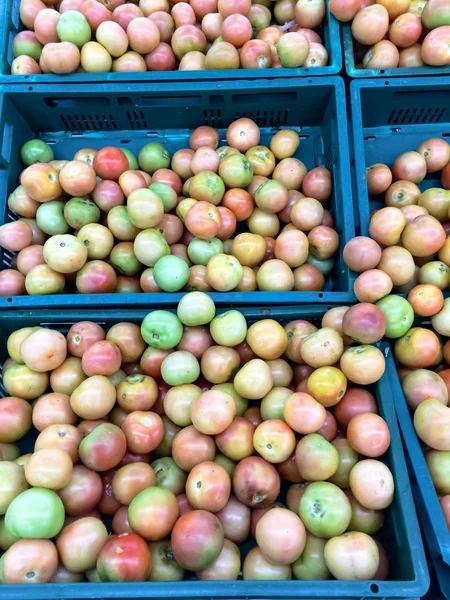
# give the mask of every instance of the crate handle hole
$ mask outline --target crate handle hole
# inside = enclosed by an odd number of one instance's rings
[[[13,299],[10,297],[8,297],[7,300],[7,302],[12,302]]]
[[[390,83],[389,81],[385,81],[384,84],[388,86]]]
[[[130,139],[124,139],[120,140],[120,143],[123,144],[128,144],[132,142],[132,140]]]
[[[323,298],[323,293],[319,293],[318,296],[319,298]]]
[[[379,591],[379,586],[376,584],[371,584],[370,587],[370,591],[374,593],[378,593]]]

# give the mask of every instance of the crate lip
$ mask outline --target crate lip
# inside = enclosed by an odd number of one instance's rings
[[[0,311],[16,308],[24,308],[37,309],[50,307],[61,308],[71,308],[76,307],[85,308],[106,306],[110,307],[129,306],[143,307],[147,306],[153,308],[158,306],[171,307],[176,306],[181,299],[187,292],[163,293],[147,293],[143,292],[126,294],[113,293],[103,294],[63,294],[57,295],[0,297]],[[268,306],[272,304],[287,305],[291,304],[306,305],[312,302],[323,305],[330,304],[350,304],[356,302],[356,298],[353,292],[294,292],[206,292],[218,306],[231,304],[235,306],[249,305]]]
[[[344,211],[342,205],[342,244],[355,236],[350,166],[349,144],[347,126],[347,113],[344,82],[339,76],[314,78],[293,78],[280,81],[270,80],[260,80],[252,82],[234,81],[219,82],[212,88],[211,84],[205,81],[186,84],[179,82],[164,84],[155,89],[154,85],[148,83],[140,85],[138,91],[144,94],[182,94],[188,91],[220,91],[224,90],[249,93],[260,91],[273,93],[300,88],[330,86],[335,89],[337,138],[335,141],[339,147],[342,157],[349,157],[340,161],[340,169],[343,187],[340,192],[343,201],[347,200]],[[100,306],[105,305],[111,306],[129,304],[143,305],[151,303],[168,305],[178,303],[184,292],[167,294],[161,293],[149,295],[145,293],[127,294],[66,294],[43,296],[28,296],[0,297],[0,310],[22,307],[44,308],[49,305],[66,307],[84,305]],[[356,298],[353,293],[353,282],[347,270],[345,286],[348,289],[317,292],[220,292],[210,293],[216,303],[262,304],[266,305],[279,304],[342,303],[346,304],[355,302]],[[133,86],[129,85],[99,83],[88,86],[68,84],[37,85],[33,88],[35,92],[57,95],[61,94],[88,95],[125,92],[129,90],[137,91]],[[4,115],[3,107],[5,95],[29,92],[29,85],[21,85],[0,86],[0,124],[3,125]]]
[[[94,598],[155,598],[179,600],[197,598],[222,598],[228,600],[232,598],[249,598],[260,599],[289,598],[301,600],[311,600],[379,598],[419,598],[427,592],[430,582],[421,535],[416,514],[392,396],[389,373],[385,373],[377,384],[384,417],[390,429],[392,446],[396,450],[391,452],[392,469],[396,484],[396,500],[409,523],[405,533],[411,551],[415,580],[403,581],[310,581],[300,582],[296,580],[284,581],[203,581],[199,591],[198,582],[192,581],[160,583],[128,583],[122,586],[123,594],[119,592],[116,583],[43,584],[26,587],[26,596],[31,600],[40,600]],[[21,318],[32,316],[38,322],[60,324],[81,320],[95,320],[99,322],[112,316],[117,320],[143,319],[148,312],[142,309],[124,308],[119,315],[108,310],[35,310],[13,310],[8,313],[0,312],[0,326],[6,319],[14,321],[20,327]],[[299,307],[269,307],[265,309],[247,306],[238,308],[248,319],[271,317],[275,319],[291,320],[300,316],[304,318],[317,318],[324,314],[326,307],[318,305]],[[17,600],[20,588],[15,584],[1,584],[2,600]],[[388,342],[379,342],[378,346],[388,360],[391,351]],[[374,592],[370,587],[376,583],[378,591]],[[299,594],[299,582],[305,590]],[[216,313],[225,312],[226,308],[219,309]]]
[[[354,59],[353,44],[353,39],[351,31],[351,24],[342,24],[343,48],[343,52],[345,59],[345,69],[347,74],[353,79],[364,78],[406,77],[411,76],[418,76],[422,77],[426,76],[443,75],[450,75],[450,66],[435,67],[427,66],[413,68],[409,67],[381,69],[360,69],[356,67]]]
[[[388,374],[392,389],[396,414],[403,440],[411,460],[412,467],[420,493],[423,499],[423,503],[429,513],[432,531],[424,528],[425,537],[429,545],[431,540],[436,541],[441,552],[441,559],[446,565],[450,565],[450,536],[429,471],[414,428],[413,423],[397,373],[393,356],[387,363],[386,369]]]
[[[369,235],[370,212],[367,186],[365,172],[366,171],[360,90],[364,88],[383,88],[387,86],[405,91],[406,87],[411,87],[418,91],[420,88],[431,93],[435,89],[439,90],[445,88],[450,89],[450,78],[424,77],[417,78],[409,77],[401,79],[377,79],[373,80],[365,79],[355,80],[350,83],[350,113],[353,153],[352,158],[354,162],[353,171],[355,177],[351,179],[354,184],[353,189],[360,222],[360,235],[365,236]],[[414,127],[436,127],[436,123],[423,125],[419,124]],[[410,127],[410,125],[402,125],[402,127]]]
[[[141,83],[159,83],[179,81],[203,81],[237,79],[248,80],[266,78],[278,80],[283,78],[317,76],[327,76],[339,74],[343,66],[342,49],[340,41],[340,22],[331,14],[327,3],[326,10],[326,19],[329,30],[328,37],[331,43],[331,48],[327,48],[329,56],[333,57],[333,63],[324,67],[290,69],[286,68],[214,70],[206,71],[178,71],[127,73],[75,73],[63,75],[48,74],[28,75],[13,75],[0,73],[0,85],[30,83],[34,84],[63,83],[124,83],[128,82]],[[4,0],[6,11],[6,17],[0,25],[0,49],[3,56],[7,56],[8,49],[9,31],[8,27],[12,18],[12,10],[11,5],[17,0]]]

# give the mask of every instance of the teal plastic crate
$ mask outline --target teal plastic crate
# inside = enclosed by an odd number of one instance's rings
[[[365,172],[367,167],[375,163],[384,163],[391,166],[398,155],[409,150],[415,150],[421,142],[431,137],[450,138],[450,77],[362,80],[351,82],[350,89],[353,151],[352,152],[356,226],[357,232],[363,235],[368,235],[371,210],[384,206],[384,195],[371,196],[369,201]],[[440,172],[428,174],[418,187],[423,190],[433,187],[441,187]]]
[[[450,536],[424,456],[419,440],[416,434],[410,412],[405,399],[397,373],[394,357],[390,354],[387,360],[387,367],[386,372],[390,382],[398,421],[406,450],[406,457],[411,477],[411,482],[418,512],[432,560],[441,560],[446,566],[450,565]]]
[[[354,222],[349,160],[344,81],[337,77],[330,78],[269,80],[249,82],[154,84],[120,84],[32,86],[6,86],[0,89],[0,224],[17,218],[6,206],[7,195],[17,186],[19,175],[23,167],[19,154],[20,146],[30,138],[41,138],[51,145],[57,158],[71,159],[76,151],[86,146],[98,148],[108,145],[125,146],[136,153],[149,141],[161,141],[172,154],[179,148],[188,147],[191,129],[205,124],[217,127],[223,144],[226,127],[237,118],[245,116],[255,120],[262,129],[261,143],[267,144],[275,132],[283,128],[293,128],[299,133],[301,140],[296,156],[305,162],[308,169],[318,166],[327,166],[333,174],[334,192],[328,204],[334,216],[336,229],[340,236],[340,249],[333,272],[328,278],[324,292],[249,292],[211,293],[217,303],[273,305],[324,302],[347,303],[354,300],[349,273],[342,259],[342,248],[354,235]],[[176,304],[183,293],[138,294],[126,294],[27,296],[0,298],[0,307],[43,307]],[[9,266],[12,255],[3,251],[0,269]]]
[[[415,503],[430,557],[433,571],[441,592],[444,598],[450,599],[450,536],[426,462],[419,440],[416,434],[410,412],[397,374],[395,361],[392,354],[388,357],[386,373],[389,379],[394,400],[396,413],[406,452],[406,457]],[[438,600],[438,594],[433,599],[430,595],[430,600]]]
[[[338,74],[343,66],[339,22],[328,10],[323,24],[318,30],[329,57],[329,62],[327,66],[311,68],[281,69],[244,69],[222,70],[147,72],[131,73],[76,73],[64,75],[45,74],[35,75],[10,75],[10,68],[14,57],[12,51],[12,42],[16,34],[24,29],[19,16],[19,0],[3,0],[1,4],[2,8],[2,21],[0,25],[0,84],[22,83],[26,82],[52,84],[65,82],[70,83],[123,83],[128,82],[145,83],[189,81],[198,81],[238,79],[250,80],[267,78],[280,79],[294,77],[326,76]]]
[[[412,68],[405,68],[371,69],[358,68],[355,63],[354,46],[354,42],[351,30],[351,24],[342,24],[343,45],[343,49],[345,60],[345,68],[346,72],[351,79],[366,78],[403,77],[428,76],[442,75],[448,77],[450,74],[450,66],[437,67],[427,66]],[[371,46],[367,46],[368,51]]]
[[[395,495],[393,504],[386,510],[385,522],[379,534],[379,538],[385,549],[391,564],[390,581],[241,581],[185,581],[178,583],[137,583],[117,584],[113,583],[43,584],[31,586],[19,585],[0,585],[0,597],[4,600],[30,599],[43,600],[74,598],[143,598],[183,600],[200,598],[232,600],[243,599],[273,600],[278,599],[315,600],[364,600],[381,598],[385,600],[415,598],[423,596],[429,588],[429,575],[413,500],[394,407],[394,403],[389,374],[387,372],[372,389],[376,396],[381,416],[386,420],[391,433],[391,445],[383,459],[392,471],[395,483]],[[6,340],[11,332],[21,327],[39,325],[56,329],[66,334],[72,324],[80,320],[92,320],[107,328],[120,321],[141,323],[148,311],[141,309],[124,309],[118,314],[110,310],[14,310],[0,313],[0,338],[5,341],[0,346],[0,363],[6,359]],[[272,318],[283,324],[295,319],[307,319],[319,325],[324,313],[328,310],[329,306],[307,306],[303,307],[240,308],[249,324],[260,319]],[[27,440],[20,450],[29,452],[33,436],[28,433]],[[389,355],[389,345],[382,343],[378,345],[385,355]],[[0,383],[0,391],[4,391]]]

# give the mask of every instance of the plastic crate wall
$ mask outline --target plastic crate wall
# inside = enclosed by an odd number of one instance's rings
[[[417,520],[395,412],[389,374],[387,372],[372,389],[377,398],[380,414],[387,422],[391,436],[391,444],[387,453],[382,458],[391,469],[395,483],[395,495],[393,504],[385,511],[385,522],[378,536],[390,559],[391,580],[385,581],[232,581],[190,581],[167,583],[136,583],[118,584],[112,583],[42,584],[33,586],[1,585],[1,600],[16,600],[20,598],[31,600],[46,600],[72,598],[149,598],[181,600],[203,598],[272,600],[276,599],[321,600],[337,599],[341,600],[396,599],[416,598],[425,594],[429,585],[429,577],[423,545]],[[11,332],[21,327],[40,325],[66,333],[72,324],[81,320],[95,321],[107,329],[118,321],[141,323],[148,311],[141,309],[124,309],[118,314],[111,310],[13,310],[0,313],[0,337],[5,341],[0,347],[0,363],[6,359],[6,341]],[[257,320],[271,318],[285,324],[294,319],[307,319],[319,326],[323,315],[331,306],[323,306],[252,308],[241,309],[249,324]],[[33,435],[30,431],[21,448],[24,452],[29,451]],[[388,359],[390,351],[388,344],[382,343],[378,345]]]
[[[342,250],[346,242],[354,236],[354,220],[349,161],[344,82],[338,77],[254,82],[227,82],[211,85],[206,83],[162,85],[95,85],[82,88],[77,85],[51,86],[9,86],[0,91],[0,223],[17,218],[7,207],[7,196],[17,187],[22,166],[19,153],[20,147],[30,138],[37,137],[51,144],[56,157],[70,160],[76,151],[86,146],[98,149],[106,145],[125,146],[136,153],[149,141],[160,141],[172,153],[181,147],[189,147],[189,136],[192,129],[204,124],[219,128],[223,145],[227,126],[239,117],[251,117],[261,128],[261,143],[267,145],[275,132],[282,128],[294,128],[302,138],[296,156],[305,162],[308,169],[325,165],[333,174],[334,190],[329,204],[335,220],[335,227],[340,236],[340,248],[334,269],[323,292],[236,292],[211,294],[217,302],[271,305],[285,303],[350,302],[353,298],[349,273],[342,259]],[[183,293],[68,295],[0,298],[0,308],[7,306],[53,306],[122,304],[177,303]],[[2,267],[10,266],[10,253],[2,253]]]

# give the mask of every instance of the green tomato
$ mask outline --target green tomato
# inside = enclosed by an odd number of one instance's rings
[[[142,265],[135,255],[133,249],[133,242],[122,242],[113,247],[109,256],[110,263],[114,268],[118,272],[128,276],[136,275],[141,269]]]
[[[183,351],[177,351],[166,356],[161,365],[161,374],[164,381],[171,386],[175,386],[182,385],[196,381],[200,375],[200,367],[197,358],[189,352]]]
[[[195,238],[190,243],[187,250],[188,255],[193,264],[206,266],[211,258],[217,254],[223,253],[223,242],[216,238],[205,239]]]
[[[400,296],[394,295],[387,295],[376,303],[386,317],[386,330],[385,335],[389,338],[398,338],[403,336],[412,326],[414,319],[414,312],[412,307],[406,299]]]
[[[418,281],[422,284],[431,284],[436,286],[443,291],[449,286],[449,280],[450,268],[444,263],[440,261],[432,261],[420,267]]]
[[[92,31],[86,18],[81,12],[74,10],[70,10],[61,14],[58,20],[56,28],[57,34],[59,38],[62,42],[70,42],[74,44],[79,48],[91,40]]]
[[[220,163],[219,170],[219,177],[223,180],[224,184],[230,188],[238,187],[239,188],[244,188],[249,185],[253,177],[253,167],[247,157],[241,154],[230,154]]]
[[[183,327],[180,321],[176,315],[168,311],[160,310],[156,310],[148,314],[144,319],[141,326],[141,333],[143,338],[148,345],[155,348],[168,349],[174,348],[179,342],[183,333]]]
[[[176,207],[178,202],[178,198],[177,194],[173,188],[169,185],[165,183],[161,182],[153,182],[148,188],[157,195],[161,200],[164,206],[164,212],[168,213]]]
[[[329,538],[341,535],[347,528],[351,520],[352,514],[350,502],[345,493],[339,488],[333,484],[326,482],[314,482],[307,486],[300,500],[299,507],[299,515],[308,531],[314,535],[321,538]]]
[[[147,229],[139,232],[134,241],[134,252],[140,262],[149,267],[154,267],[159,260],[164,256],[170,255],[170,248],[165,239],[157,229]]]
[[[59,496],[53,491],[48,489],[35,487],[27,490],[15,498],[8,508],[5,518],[5,527],[9,534],[23,538],[40,538],[49,539],[54,537],[59,533],[63,526],[65,517],[64,506]]]
[[[6,531],[4,515],[0,519],[0,549],[6,550],[10,547],[17,541],[20,539],[18,536],[14,536],[10,534]]]
[[[170,155],[166,148],[161,144],[157,142],[151,142],[143,147],[139,153],[138,158],[140,169],[152,175],[157,170],[163,168],[170,168]]]
[[[335,260],[334,256],[324,260],[320,260],[309,253],[305,263],[312,265],[318,268],[326,278],[333,270],[335,264]]]
[[[228,383],[223,383],[214,385],[211,389],[217,389],[226,393],[230,395],[234,399],[236,406],[236,416],[243,416],[248,407],[248,400],[239,395],[236,391],[232,383],[226,382]],[[292,395],[292,391],[290,390],[290,395]]]
[[[172,255],[168,255],[160,258],[156,263],[154,267],[153,274],[155,282],[163,291],[170,292],[174,292],[178,291],[184,287],[189,279],[190,271],[189,267],[186,262],[177,256]]]
[[[0,558],[0,584],[6,583],[4,582],[3,573],[3,565],[5,554],[3,554]]]
[[[21,160],[27,167],[37,162],[47,163],[54,160],[54,154],[52,148],[46,143],[40,140],[32,139],[27,142],[21,147],[20,154]]]
[[[128,160],[129,164],[129,170],[139,170],[139,164],[137,159],[135,155],[128,149],[124,147],[120,147],[120,149],[126,156]]]
[[[293,393],[291,389],[283,387],[274,387],[269,392],[262,400],[260,405],[261,415],[264,421],[274,419],[285,421],[284,414],[284,407],[287,400]]]
[[[0,443],[0,459],[4,461],[13,461],[17,459],[22,454],[17,444],[13,443]]]
[[[100,217],[100,210],[96,204],[92,200],[81,197],[73,197],[65,204],[64,211],[64,217],[67,223],[74,229],[79,229],[87,224],[99,222]]]
[[[324,550],[327,540],[319,538],[307,532],[305,546],[301,555],[292,565],[293,574],[297,580],[327,580],[331,578],[331,574],[325,562],[324,555]]]
[[[218,345],[231,347],[239,344],[245,340],[247,332],[247,323],[245,317],[238,310],[231,310],[218,315],[210,322],[210,332],[214,340]]]
[[[65,202],[58,200],[47,202],[40,205],[37,210],[36,217],[36,221],[39,228],[45,233],[49,235],[53,235],[64,234],[70,231],[70,227],[64,218],[64,212]]]
[[[231,459],[224,455],[220,453],[218,453],[215,457],[213,462],[220,465],[221,466],[225,469],[231,478],[237,465],[237,463]]]
[[[190,326],[204,325],[208,323],[214,318],[215,312],[215,305],[212,299],[206,294],[198,291],[196,292],[191,292],[185,295],[178,304],[177,313],[179,319],[183,325]]]
[[[151,463],[151,467],[153,468],[155,475],[155,485],[170,490],[176,495],[180,494],[184,492],[187,478],[187,473],[178,467],[172,457],[162,457]]]

